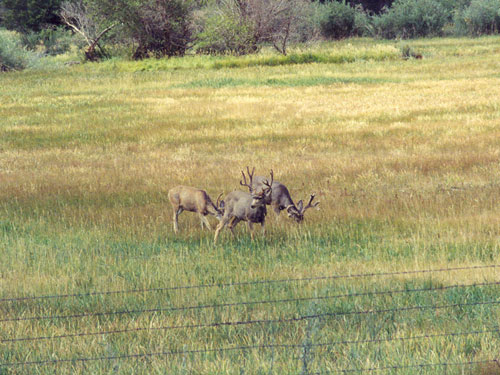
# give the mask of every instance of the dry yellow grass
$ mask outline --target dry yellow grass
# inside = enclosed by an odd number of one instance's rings
[[[262,279],[495,264],[500,260],[500,89],[498,37],[475,40],[414,41],[424,53],[424,60],[358,61],[351,64],[314,64],[222,70],[190,69],[155,72],[117,72],[90,65],[59,72],[31,72],[0,75],[0,246],[3,250],[0,271],[0,296],[122,289]],[[278,224],[270,213],[268,238],[251,244],[243,224],[235,241],[225,234],[220,246],[211,246],[212,233],[199,230],[198,218],[185,212],[180,218],[181,235],[173,236],[167,188],[181,183],[206,189],[212,196],[239,188],[239,170],[247,165],[255,166],[260,174],[273,168],[276,178],[288,186],[296,202],[316,191],[322,211],[308,212],[302,228],[284,218]],[[325,341],[371,336],[373,327],[383,323],[374,319],[370,322],[331,321],[327,331],[304,325],[270,328],[270,332],[249,329],[163,335],[144,332],[124,337],[89,337],[81,340],[13,346],[0,352],[7,361],[50,357],[55,351],[61,358],[155,351],[168,347],[218,347],[230,344],[267,343],[266,338],[275,334],[277,342],[305,342],[309,330]],[[5,316],[61,313],[147,306],[187,304],[311,295],[320,291],[348,292],[359,289],[421,286],[430,281],[426,274],[369,282],[320,284],[274,290],[209,292],[197,295],[141,296],[115,298],[0,307]],[[195,324],[200,316],[159,314],[95,322],[90,319],[71,323],[3,325],[0,337],[40,335],[130,327]],[[495,337],[486,335],[476,340],[466,339],[439,344],[437,340],[411,347],[384,347],[381,359],[401,358],[408,363],[439,362],[448,354],[458,361],[490,358],[495,351]],[[396,320],[388,330],[395,336],[485,327],[498,318],[498,308],[493,307],[475,316],[439,312]],[[275,359],[252,350],[248,356],[216,355],[194,364],[192,372],[239,373],[238,362],[250,372],[298,372],[296,357],[279,354]],[[361,367],[377,366],[380,362],[368,347],[355,352],[343,347],[334,353],[317,352],[315,370],[347,366],[353,361]],[[272,305],[268,309],[207,311],[200,317],[207,321],[295,314],[296,310]],[[498,280],[498,269],[437,274],[430,280],[440,286]],[[380,301],[367,299],[349,306],[357,309],[420,303],[445,303],[439,300],[393,298]],[[120,373],[168,371],[163,358],[140,364],[120,363]],[[100,363],[87,368],[76,363],[63,371],[79,373],[112,371],[112,365]],[[449,303],[469,300],[483,294],[472,292],[442,295]],[[171,372],[189,373],[181,359],[171,362]],[[334,307],[310,305],[300,307],[300,312]],[[446,52],[458,50],[463,43],[465,53]],[[271,371],[273,361],[282,363]]]

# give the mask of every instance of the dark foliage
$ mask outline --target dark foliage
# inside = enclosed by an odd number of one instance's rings
[[[110,18],[120,22],[128,34],[138,45],[133,56],[134,59],[140,59],[152,55],[157,57],[168,56],[184,55],[191,39],[189,26],[190,8],[190,2],[181,0],[149,0],[141,2],[133,2],[125,0],[100,0],[103,12]]]
[[[6,28],[23,32],[34,31],[39,31],[48,26],[59,25],[61,24],[60,20],[57,14],[62,0],[2,0],[2,4],[0,5],[3,9],[2,24]]]

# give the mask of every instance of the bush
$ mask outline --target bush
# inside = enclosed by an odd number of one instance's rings
[[[356,10],[355,14],[355,18],[354,35],[359,36],[374,36],[374,30],[372,18],[359,4],[355,9]]]
[[[159,57],[166,56],[183,56],[189,47],[191,40],[191,32],[189,24],[194,1],[178,0],[149,0],[139,1],[117,0],[99,0],[100,15],[111,21],[118,22],[130,39],[134,40],[137,45],[133,58],[139,59],[151,56]]]
[[[484,34],[492,34],[500,32],[500,0],[472,0],[469,6],[462,10],[457,11],[455,17],[455,27],[457,34],[478,36]]]
[[[21,70],[34,65],[38,59],[38,55],[36,53],[29,51],[23,46],[20,34],[16,32],[4,30],[0,29],[0,71],[15,70]]]
[[[451,15],[446,6],[439,0],[396,0],[391,7],[379,16],[374,17],[374,25],[378,36],[385,38],[411,38],[441,35],[443,28],[450,19]]]
[[[237,17],[237,13],[229,7],[221,8],[209,7],[200,12],[196,13],[194,29],[198,29],[194,48],[197,53],[220,54],[228,54],[243,55],[249,53],[256,52],[258,48],[257,43],[254,36],[255,32],[252,26],[249,22],[245,22]]]
[[[39,51],[53,56],[66,53],[66,52],[70,51],[72,45],[76,45],[80,48],[83,47],[83,43],[78,43],[73,33],[63,27],[54,27],[52,28],[45,29],[39,32],[29,32],[23,35],[22,39],[25,46],[32,51]]]
[[[305,42],[315,35],[314,24],[312,20],[312,4],[307,0],[220,0],[211,4],[200,11],[194,13],[194,24],[191,29],[196,30],[196,50],[200,52],[217,53],[230,53],[240,55],[256,51],[263,45],[271,45],[282,54],[286,56],[289,43],[300,42]]]
[[[332,39],[341,39],[353,35],[355,27],[356,10],[343,0],[342,2],[332,1],[318,5],[319,17],[319,26],[322,34],[325,38]]]

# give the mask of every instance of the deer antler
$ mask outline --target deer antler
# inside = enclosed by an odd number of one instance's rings
[[[223,193],[221,193],[217,198],[216,204],[216,208],[219,209],[220,207],[220,198],[222,197]]]
[[[267,180],[262,181],[262,184],[266,185],[269,188],[267,189],[271,189],[271,187],[273,183],[274,179],[273,171],[272,169],[270,170],[271,182],[269,182],[269,180],[265,179]]]
[[[315,194],[311,194],[310,197],[310,199],[307,205],[302,209],[301,213],[304,214],[305,211],[310,208],[316,207],[318,206],[320,202],[319,201],[312,204],[313,199],[315,198]]]
[[[240,185],[248,187],[250,192],[254,191],[253,190],[252,186],[253,176],[255,171],[255,167],[253,167],[251,174],[248,166],[246,167],[249,178],[249,183],[247,183],[246,177],[243,171],[241,171],[243,178],[243,182],[241,179],[240,181]]]

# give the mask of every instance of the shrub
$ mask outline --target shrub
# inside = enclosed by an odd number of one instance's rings
[[[189,24],[194,1],[184,0],[149,0],[139,1],[117,0],[99,0],[100,15],[105,17],[110,21],[119,23],[130,39],[134,40],[137,45],[133,58],[138,60],[152,55],[156,57],[169,56],[183,56],[191,43],[191,32]]]
[[[318,8],[319,13],[318,20],[321,32],[324,37],[330,39],[342,39],[351,36],[354,32],[355,26],[356,10],[343,0],[342,2],[332,1],[319,5]]]
[[[500,30],[500,0],[472,0],[469,6],[462,10],[457,11],[455,17],[455,28],[458,34],[466,34],[476,36],[484,34],[489,34],[498,33]]]
[[[4,30],[0,29],[0,71],[15,70],[21,70],[34,65],[38,59],[38,55],[36,53],[29,51],[23,46],[20,35],[16,32]]]
[[[374,36],[374,30],[372,18],[369,13],[368,13],[359,5],[354,9],[356,10],[355,15],[354,35],[359,36]]]
[[[258,48],[254,35],[255,33],[251,23],[246,22],[238,17],[236,12],[230,7],[221,8],[209,7],[195,14],[195,24],[194,28],[199,30],[196,37],[195,51],[199,53],[220,54],[227,54],[227,53],[239,55],[255,52]]]
[[[411,38],[441,35],[444,26],[450,19],[450,13],[440,0],[396,0],[391,7],[379,16],[374,17],[374,23],[377,35],[386,38]]]
[[[288,43],[305,42],[314,34],[314,26],[311,21],[312,11],[311,3],[307,0],[221,0],[213,3],[199,12],[195,12],[195,22],[194,29],[198,29],[196,49],[201,52],[244,54],[258,50],[261,45],[267,44],[272,46],[283,55],[287,54]]]
[[[82,43],[78,43],[72,32],[62,27],[54,27],[52,28],[45,29],[39,32],[30,32],[23,34],[22,39],[25,46],[32,51],[40,51],[49,55],[56,55],[63,54],[69,51],[72,45],[76,45],[79,47],[83,47]]]

